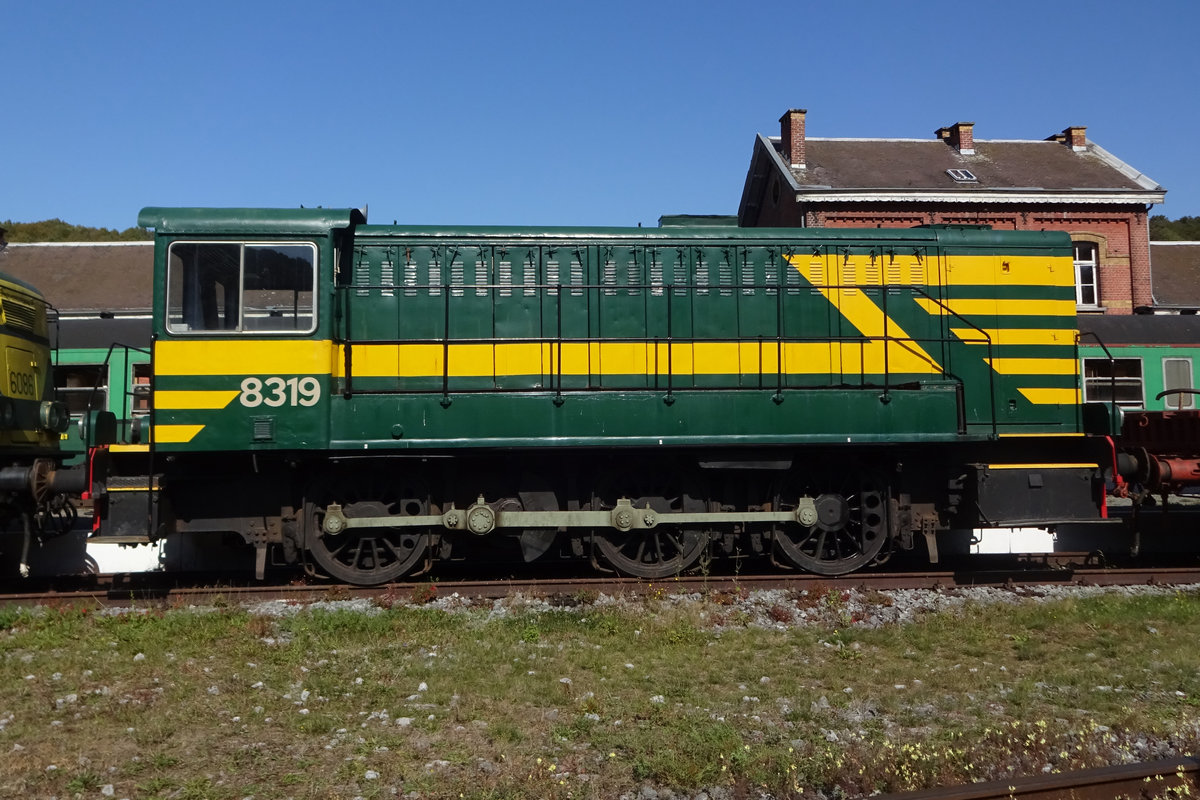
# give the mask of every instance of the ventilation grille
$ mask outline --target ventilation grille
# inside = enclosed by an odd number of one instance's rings
[[[274,417],[256,417],[252,419],[253,430],[252,435],[253,441],[258,442],[268,442],[274,440],[274,427],[275,421]]]
[[[3,313],[5,323],[14,328],[33,333],[35,328],[36,312],[33,307],[17,301],[10,297],[5,297],[2,302]]]

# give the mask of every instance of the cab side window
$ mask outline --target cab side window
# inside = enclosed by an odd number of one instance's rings
[[[257,333],[308,333],[315,329],[316,247],[310,243],[173,242],[169,248],[167,274],[167,330],[174,333],[204,332]]]

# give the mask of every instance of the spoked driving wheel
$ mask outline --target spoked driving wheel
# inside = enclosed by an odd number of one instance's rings
[[[618,528],[598,530],[593,537],[594,546],[601,560],[616,573],[626,576],[654,579],[680,574],[696,566],[708,554],[709,534],[703,530],[664,524],[648,529],[622,530]],[[636,515],[648,509],[658,513],[676,511],[699,512],[705,510],[703,500],[683,494],[670,497],[660,496],[635,498],[631,502],[631,514]]]
[[[813,573],[832,576],[845,574],[865,566],[879,555],[888,538],[888,493],[884,483],[867,475],[848,480],[839,490],[823,492],[815,495],[794,493],[792,489],[784,489],[776,499],[779,508],[796,511],[797,521],[784,524],[774,530],[774,545],[781,556],[794,566]]]
[[[705,554],[709,536],[700,531],[663,526],[652,530],[615,531],[603,531],[596,534],[594,541],[603,560],[616,572],[621,575],[651,579],[667,577],[681,573],[696,565]]]
[[[357,585],[376,585],[396,580],[412,571],[428,554],[431,538],[427,527],[349,527],[343,522],[357,519],[423,515],[428,513],[429,504],[427,492],[418,487],[383,487],[375,480],[359,484],[346,480],[318,491],[319,499],[310,506],[306,539],[308,548],[318,565],[333,578]]]

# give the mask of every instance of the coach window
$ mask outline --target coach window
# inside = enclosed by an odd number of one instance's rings
[[[65,403],[74,420],[80,419],[89,409],[107,410],[108,382],[107,366],[99,364],[62,364],[54,366],[54,379],[56,392],[59,399]]]
[[[1102,402],[1107,403],[1115,400],[1119,406],[1133,409],[1144,408],[1142,361],[1136,358],[1084,358],[1083,363],[1083,378],[1084,400],[1088,402]]]
[[[167,330],[176,333],[201,332],[308,333],[315,328],[314,304],[316,271],[316,247],[306,243],[213,243],[175,242],[169,248],[167,276]]]
[[[1096,243],[1084,241],[1073,241],[1075,280],[1078,306],[1084,308],[1099,308],[1097,275],[1098,271],[1098,248]]]
[[[130,413],[132,418],[149,416],[152,385],[150,363],[136,363],[131,366],[131,381],[128,392],[132,399]]]
[[[1163,397],[1165,408],[1175,410],[1195,408],[1195,395],[1190,393],[1193,388],[1192,362],[1190,358],[1171,357],[1163,359],[1164,390],[1168,392],[1181,389],[1190,391],[1167,394]]]

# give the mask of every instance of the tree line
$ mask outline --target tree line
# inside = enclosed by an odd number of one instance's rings
[[[120,231],[112,229],[73,225],[56,218],[54,219],[27,223],[8,220],[0,222],[0,229],[3,229],[3,238],[12,243],[82,242],[139,241],[152,239],[154,235],[144,228],[132,227]]]
[[[1185,216],[1175,220],[1170,220],[1163,216],[1159,215],[1150,217],[1149,225],[1151,241],[1200,241],[1200,217],[1190,216]]]

